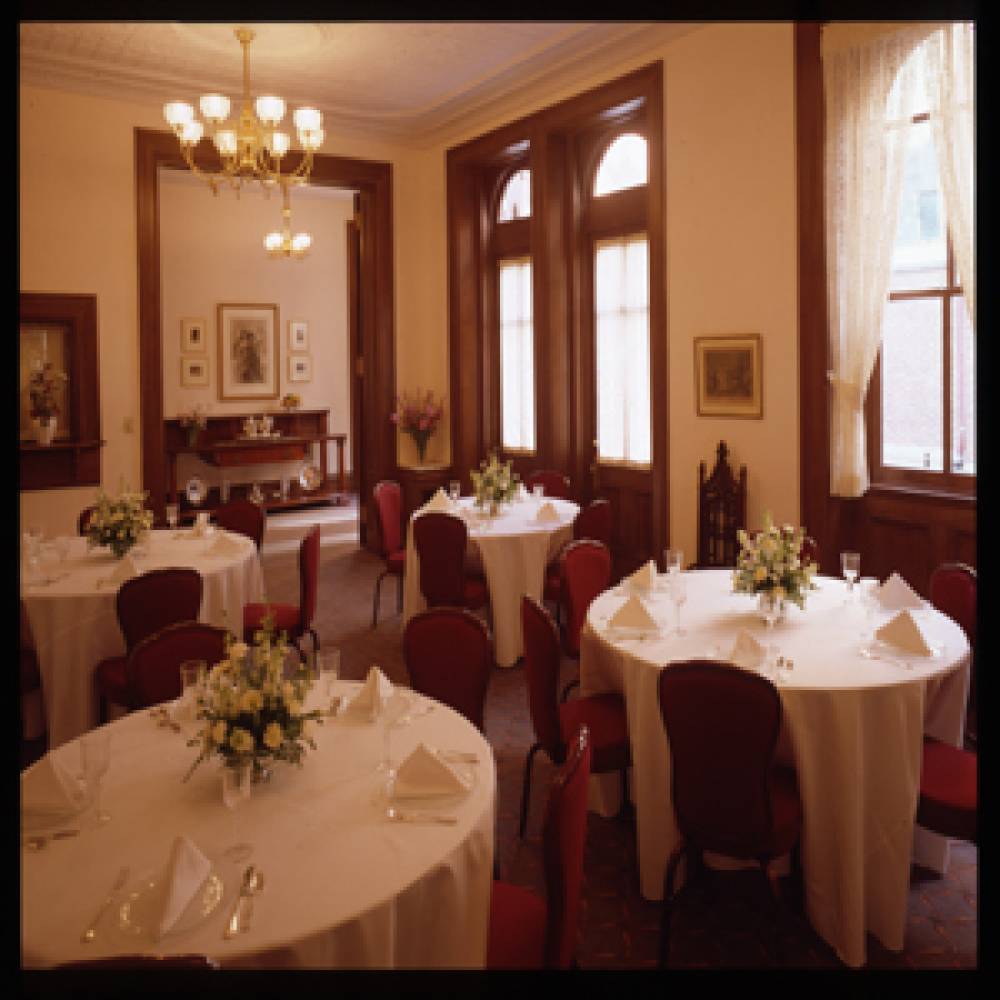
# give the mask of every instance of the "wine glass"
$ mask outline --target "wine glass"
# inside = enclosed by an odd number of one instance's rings
[[[102,780],[109,767],[110,761],[110,734],[104,726],[83,735],[80,742],[81,763],[89,800],[93,806],[96,824],[108,823],[112,817],[109,813],[101,809],[100,802]]]
[[[863,581],[859,584],[861,602],[865,613],[864,640],[866,645],[875,641],[875,634],[877,623],[877,616],[880,604],[879,597],[879,585],[877,581],[872,580],[867,582]]]
[[[179,513],[179,505],[176,503],[168,503],[165,508],[165,511],[168,524],[171,530],[175,530],[177,526]]]
[[[230,814],[230,823],[234,842],[238,831],[236,811],[250,797],[252,765],[249,759],[238,759],[223,767],[222,782],[222,794],[223,802]],[[235,842],[222,853],[226,858],[235,862],[244,860],[253,850],[247,842]]]
[[[461,486],[460,481],[456,480],[449,481],[448,494],[453,503],[459,500],[461,493]]]
[[[687,598],[687,590],[686,583],[681,572],[671,572],[669,584],[669,589],[670,597],[675,607],[676,617],[675,635],[681,636],[686,634],[686,630],[681,627],[681,609]]]
[[[316,659],[317,676],[321,679],[324,695],[327,699],[331,697],[334,685],[339,678],[341,658],[341,650],[336,647],[332,647],[321,653],[317,650]]]
[[[769,668],[773,667],[777,674],[777,646],[774,640],[774,627],[780,611],[780,602],[773,592],[767,592],[764,596],[762,604],[766,627],[765,660]]]
[[[841,552],[842,573],[847,582],[848,592],[848,599],[852,598],[854,583],[858,578],[860,571],[860,554],[856,552]]]
[[[681,550],[668,548],[664,550],[664,565],[666,573],[680,573],[683,563],[683,554]]]
[[[540,500],[544,498],[544,484],[540,483],[535,483],[532,487],[532,495],[536,500]]]
[[[192,721],[196,718],[198,690],[203,682],[207,671],[207,664],[205,660],[185,660],[180,665],[180,673],[182,688],[181,708],[185,718]]]

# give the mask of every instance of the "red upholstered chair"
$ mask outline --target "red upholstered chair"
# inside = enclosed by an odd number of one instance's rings
[[[96,512],[96,506],[88,506],[81,511],[78,517],[78,533],[81,537],[86,535],[89,525],[91,519]]]
[[[531,493],[535,484],[542,484],[546,497],[565,499],[570,499],[571,486],[570,479],[562,473],[554,470],[536,470],[525,479],[525,489]]]
[[[116,594],[116,613],[126,646],[126,654],[101,661],[96,668],[95,675],[101,720],[106,722],[109,702],[126,707],[130,705],[126,670],[127,658],[139,642],[168,625],[178,622],[197,620],[202,602],[203,582],[200,574],[192,568],[179,567],[154,569],[125,581]]]
[[[573,522],[572,536],[574,540],[585,539],[593,539],[601,542],[610,548],[612,529],[612,512],[610,502],[603,498],[596,498],[580,510]],[[553,603],[557,610],[556,618],[559,622],[562,595],[560,558],[562,554],[562,549],[547,567],[544,591],[544,599]]]
[[[441,606],[463,607],[475,610],[488,604],[489,596],[485,579],[482,575],[470,572],[466,565],[466,557],[468,533],[465,523],[461,518],[442,512],[428,512],[414,518],[412,527],[414,542],[420,565],[420,590],[429,608]]]
[[[969,695],[967,709],[965,738],[968,745],[975,746],[977,742],[976,656],[975,652],[977,625],[977,574],[975,569],[963,563],[951,562],[939,565],[931,574],[929,590],[930,601],[937,609],[950,617],[962,627],[972,648]]]
[[[249,603],[244,606],[243,627],[245,642],[252,643],[254,633],[259,630],[265,617],[271,616],[275,633],[285,632],[304,657],[299,642],[306,633],[310,635],[314,652],[319,650],[319,638],[312,626],[316,608],[320,551],[320,525],[314,525],[307,533],[300,544],[298,561],[299,575],[299,604],[267,603]]]
[[[494,880],[492,888],[486,963],[488,969],[573,968],[587,829],[587,791],[591,760],[591,751],[588,730],[583,726],[569,741],[565,761],[556,777],[549,796],[543,833],[543,847],[546,896],[544,901],[531,891],[507,882]]]
[[[565,610],[565,620],[563,628],[564,652],[573,659],[578,660],[580,653],[580,636],[590,604],[596,597],[610,586],[612,567],[610,550],[604,543],[594,539],[579,539],[569,543],[564,547],[560,560],[561,591]],[[580,682],[576,679],[567,684],[562,695],[562,699]]]
[[[34,758],[44,754],[46,733],[40,669],[33,636],[23,599],[19,603],[19,685],[22,752]]]
[[[462,714],[482,732],[484,728],[484,708],[493,659],[489,632],[485,622],[466,609],[454,607],[437,607],[414,615],[407,623],[403,635],[404,659],[413,689],[444,703]]]
[[[557,701],[560,654],[559,635],[554,622],[544,606],[529,596],[523,595],[521,611],[529,708],[536,740],[527,753],[523,781],[519,833],[523,838],[526,828],[533,760],[540,749],[557,765],[564,763],[575,734],[582,727],[589,729],[592,748],[592,771],[596,773],[621,772],[623,804],[627,801],[627,769],[630,763],[630,746],[625,706],[620,694],[607,693],[578,698],[564,702]]]
[[[225,530],[241,534],[253,540],[258,550],[262,547],[266,526],[266,513],[263,507],[246,499],[236,498],[218,507],[213,515],[217,526]]]
[[[774,765],[774,758],[781,720],[781,702],[775,685],[763,677],[731,665],[704,660],[694,660],[665,666],[659,677],[659,702],[670,748],[672,802],[682,840],[670,857],[665,874],[661,928],[661,964],[667,965],[675,875],[681,858],[687,853],[689,881],[702,868],[702,852],[706,850],[743,860],[756,861],[777,901],[777,880],[768,863],[792,851],[794,870],[798,872],[802,809],[795,771]]]
[[[138,643],[129,656],[126,666],[127,707],[136,710],[177,698],[182,692],[180,665],[187,660],[204,660],[209,667],[225,658],[227,630],[196,621],[186,621],[169,625]]]
[[[376,484],[373,491],[373,496],[379,523],[380,552],[385,562],[385,567],[376,580],[373,603],[372,628],[377,625],[381,585],[384,578],[391,575],[397,578],[397,610],[402,611],[403,581],[405,565],[405,548],[402,530],[402,497],[400,485],[396,481],[384,480]]]
[[[978,758],[975,752],[951,746],[929,737],[924,738],[919,797],[916,819],[920,825],[944,836],[978,843]]]

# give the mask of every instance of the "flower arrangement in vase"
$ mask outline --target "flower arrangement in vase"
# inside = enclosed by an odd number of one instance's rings
[[[476,506],[482,509],[488,509],[491,516],[495,516],[498,512],[501,503],[512,501],[517,494],[520,483],[520,476],[511,470],[511,462],[500,463],[495,451],[490,453],[489,458],[481,462],[479,470],[472,470],[470,474]]]
[[[736,534],[741,548],[733,575],[734,592],[763,595],[762,599],[777,603],[780,609],[786,601],[804,609],[807,592],[816,588],[813,577],[819,569],[814,562],[803,562],[800,557],[806,530],[786,525],[779,528],[773,523],[770,513],[764,513],[764,529],[751,536],[741,528]]]
[[[124,491],[112,499],[102,490],[96,500],[95,510],[90,519],[86,533],[89,547],[108,546],[116,558],[122,558],[153,525],[153,513],[145,508],[146,493]]]
[[[207,416],[202,405],[196,405],[192,410],[179,414],[178,419],[181,426],[186,430],[188,447],[194,447],[197,442],[200,432],[207,427]]]
[[[395,409],[390,415],[390,421],[403,431],[410,435],[416,445],[420,462],[424,462],[428,441],[433,435],[443,415],[443,399],[437,402],[431,389],[425,395],[418,389],[414,396],[405,393],[395,398]]]
[[[253,780],[259,782],[268,774],[270,761],[283,761],[300,765],[307,746],[316,750],[316,744],[310,732],[311,723],[322,718],[321,710],[304,711],[303,705],[314,680],[313,673],[294,655],[295,668],[285,669],[292,650],[284,632],[275,637],[272,619],[266,618],[255,635],[253,646],[227,635],[226,658],[210,668],[197,701],[197,718],[204,721],[203,729],[187,743],[201,749],[186,776],[186,781],[201,762],[213,757],[219,757],[225,766],[236,766],[244,762],[251,764]]]
[[[287,410],[290,411],[298,408],[301,404],[301,398],[298,393],[290,393],[285,394],[281,401],[281,405]]]
[[[30,402],[30,413],[33,419],[36,439],[40,444],[50,445],[54,437],[59,409],[59,398],[67,379],[66,374],[56,369],[52,363],[36,361],[29,376],[27,388]]]

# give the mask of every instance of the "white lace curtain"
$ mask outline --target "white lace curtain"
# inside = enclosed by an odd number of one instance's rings
[[[881,325],[889,286],[892,252],[896,234],[908,121],[918,109],[918,65],[908,58],[923,41],[930,40],[927,81],[933,119],[937,119],[935,145],[950,181],[943,181],[949,219],[964,218],[968,222],[955,225],[957,258],[972,310],[970,290],[974,268],[972,253],[972,151],[971,50],[966,58],[962,34],[953,35],[953,26],[920,24],[903,26],[834,24],[823,31],[822,50],[826,110],[825,211],[832,400],[831,419],[831,495],[857,498],[868,489],[864,402],[881,339]],[[965,78],[942,80],[961,61]],[[965,240],[964,259],[957,249],[958,240]]]

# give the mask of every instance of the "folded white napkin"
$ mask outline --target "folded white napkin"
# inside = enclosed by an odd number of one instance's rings
[[[55,820],[72,815],[83,809],[87,799],[85,787],[71,768],[66,765],[65,756],[57,751],[48,754],[26,775],[22,784],[21,801],[22,818],[37,822]]]
[[[437,754],[420,743],[398,768],[393,788],[393,795],[397,798],[414,798],[455,794],[469,792],[470,784],[457,773]]]
[[[137,569],[133,560],[130,554],[127,554],[119,560],[118,564],[112,572],[106,577],[99,581],[99,586],[119,585],[129,579],[137,575]]]
[[[452,501],[440,486],[423,508],[425,511],[438,512],[451,512],[453,508]]]
[[[359,718],[369,721],[375,721],[393,692],[393,686],[377,665],[372,665],[361,689],[339,714],[343,716]]]
[[[897,572],[893,572],[879,590],[879,599],[883,609],[896,611],[908,608],[918,609],[924,607],[921,599]]]
[[[211,556],[227,556],[240,554],[243,550],[243,545],[237,540],[225,534],[220,534],[212,544],[205,550],[205,554]]]
[[[886,624],[876,631],[876,637],[883,642],[910,653],[927,656],[931,654],[931,650],[923,636],[919,626],[907,609],[903,609]]]
[[[631,588],[635,590],[646,591],[651,590],[655,582],[657,574],[656,563],[652,560],[650,560],[627,578]]]
[[[160,940],[175,924],[211,872],[212,864],[187,836],[177,836],[173,843],[169,859],[163,873],[154,908],[155,918],[153,922],[155,940]]]
[[[740,630],[728,657],[729,661],[740,667],[751,670],[757,670],[763,661],[765,654],[764,648],[754,637],[744,630]]]
[[[610,627],[624,628],[654,629],[658,627],[656,622],[649,612],[642,600],[633,594],[611,617],[608,623]]]
[[[540,506],[536,514],[536,520],[540,522],[553,522],[559,520],[559,516],[553,505],[547,501]]]

